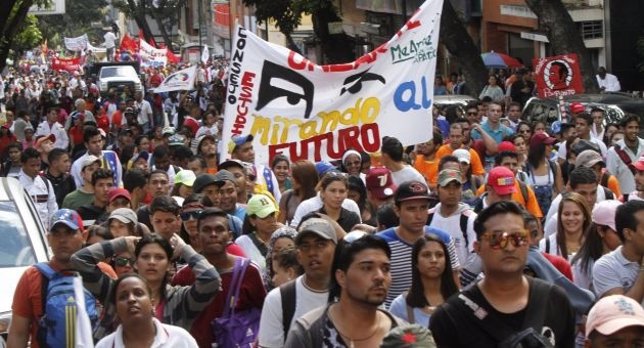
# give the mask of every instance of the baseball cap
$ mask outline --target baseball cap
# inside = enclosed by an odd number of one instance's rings
[[[50,229],[52,229],[59,224],[63,224],[73,230],[83,230],[83,226],[81,217],[76,211],[69,209],[62,208],[56,211],[52,216],[50,220]]]
[[[35,143],[35,148],[40,148],[44,142],[49,140],[50,141],[55,144],[56,138],[54,134],[50,134],[47,136],[43,136],[38,138]]]
[[[373,168],[370,168],[366,176],[365,182],[367,190],[375,197],[380,200],[384,200],[390,198],[394,193],[396,189],[396,186],[393,181],[391,172],[388,168],[384,167],[377,167]]]
[[[397,203],[410,200],[421,199],[429,200],[431,199],[428,188],[426,184],[419,181],[407,181],[400,184],[395,192],[394,197],[394,201]]]
[[[236,180],[235,176],[230,172],[224,169],[219,171],[214,175],[215,184],[216,183],[222,183],[226,181],[230,181],[235,182]]]
[[[582,139],[578,139],[575,143],[571,145],[570,150],[570,151],[576,155],[580,155],[583,151],[588,150],[593,150],[599,153],[600,149],[598,145],[588,140]]]
[[[201,193],[201,192],[205,187],[216,183],[217,181],[214,175],[212,174],[205,173],[198,176],[197,176],[193,184],[193,189],[194,193]]]
[[[585,150],[577,155],[575,163],[575,167],[585,167],[592,168],[595,164],[600,163],[604,166],[606,166],[600,154],[593,150]]]
[[[174,128],[175,127],[164,127],[162,130],[162,134],[163,136],[170,135],[174,135],[176,132]]]
[[[502,142],[498,144],[497,151],[498,153],[505,152],[516,152],[516,148],[515,146],[512,142],[508,141],[502,141]]]
[[[452,155],[456,157],[458,159],[459,163],[461,162],[465,162],[466,164],[470,164],[471,162],[471,156],[470,152],[466,149],[458,149],[454,151],[453,151]]]
[[[461,184],[463,183],[461,171],[460,170],[448,169],[444,169],[439,172],[437,182],[439,186],[444,187],[446,186],[453,181],[455,181]]]
[[[199,127],[199,122],[195,119],[189,116],[184,119],[184,121],[183,126],[191,131],[192,136],[194,136],[197,132],[200,126]]]
[[[644,171],[644,155],[642,155],[638,160],[638,161],[633,164],[636,169],[640,171]]]
[[[277,208],[274,203],[272,199],[265,195],[261,194],[255,194],[249,199],[247,203],[246,214],[249,216],[256,216],[263,219],[272,214],[277,212]]]
[[[123,223],[130,223],[137,224],[138,222],[137,214],[131,209],[127,208],[119,208],[115,210],[109,215],[109,216],[108,220],[115,219],[116,219]]]
[[[530,147],[534,147],[541,144],[551,145],[555,143],[557,141],[555,137],[551,137],[546,133],[536,133],[530,140]]]
[[[593,306],[588,314],[586,325],[586,337],[589,337],[592,332],[596,331],[603,335],[610,335],[624,328],[632,326],[637,326],[644,327],[644,310],[640,304],[633,299],[622,295],[610,295],[601,299]]]
[[[252,142],[254,138],[252,134],[249,134],[245,135],[238,135],[232,136],[228,146],[228,150],[230,154],[231,153],[235,151],[237,147],[242,145],[248,142]]]
[[[509,169],[505,167],[501,166],[497,166],[492,169],[489,173],[487,181],[487,185],[491,186],[495,192],[499,195],[506,195],[511,194],[515,192],[515,180],[514,173]]]
[[[194,172],[190,170],[181,170],[175,175],[174,180],[174,184],[182,184],[186,186],[191,187],[193,186],[196,179],[196,176]]]
[[[584,105],[578,102],[574,102],[570,104],[570,111],[575,114],[584,112],[585,110],[585,109]]]
[[[150,155],[147,151],[140,151],[132,160],[132,162],[135,162],[139,160],[139,159],[143,159],[148,162]]]
[[[298,233],[295,238],[295,244],[298,245],[305,234],[309,233],[313,233],[325,239],[330,240],[337,244],[337,237],[334,229],[332,225],[327,221],[321,218],[310,218],[302,223],[299,229]]]
[[[89,166],[97,162],[100,164],[101,162],[100,158],[94,155],[88,155],[82,163],[81,170],[82,170],[88,166]]]
[[[615,220],[616,210],[622,203],[617,200],[604,200],[606,201],[597,202],[593,208],[592,213],[592,222],[599,225],[608,226],[614,231],[616,231],[616,224]]]
[[[319,176],[321,177],[328,172],[332,170],[336,170],[336,168],[334,165],[327,161],[322,161],[320,162],[316,162],[315,165],[316,170]]]
[[[129,192],[126,189],[122,188],[112,188],[108,193],[108,202],[112,203],[111,202],[118,198],[125,198],[129,201],[131,201],[131,196]]]
[[[126,107],[124,111],[124,114],[136,114],[136,113],[132,107]]]
[[[227,170],[228,168],[235,167],[241,168],[242,170],[246,168],[245,167],[243,163],[239,160],[235,159],[231,159],[225,161],[220,164],[219,163],[218,169],[221,170]]]
[[[181,146],[185,144],[186,137],[180,134],[172,134],[168,139],[168,146]]]

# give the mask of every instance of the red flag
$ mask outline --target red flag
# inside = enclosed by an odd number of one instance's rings
[[[152,38],[151,36],[149,40],[146,40],[143,32],[140,28],[138,33],[139,37],[140,40],[144,40],[149,44],[156,48],[159,48],[156,42],[153,37]]]
[[[138,52],[139,48],[139,42],[135,39],[131,37],[127,34],[125,34],[122,39],[120,46],[120,50],[123,51],[127,50],[131,52]]]
[[[167,52],[166,54],[168,63],[175,64],[179,63],[180,61],[180,57],[176,56],[171,50],[167,50]]]

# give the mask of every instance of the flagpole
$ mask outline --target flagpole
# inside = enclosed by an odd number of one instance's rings
[[[202,0],[197,0],[198,2],[198,7],[199,17],[198,16],[199,23],[199,33],[198,31],[199,39],[199,47],[200,51],[199,58],[200,56],[200,59],[203,52],[202,41]]]

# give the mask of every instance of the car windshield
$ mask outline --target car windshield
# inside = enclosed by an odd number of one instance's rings
[[[107,78],[121,76],[126,77],[130,77],[134,75],[133,70],[130,66],[126,66],[128,67],[105,67],[101,69],[100,76],[102,78]]]
[[[0,220],[0,245],[0,268],[27,266],[35,264],[37,262],[33,247],[30,241],[22,219],[18,212],[14,202],[8,201],[2,201],[0,204],[0,216],[3,216]]]

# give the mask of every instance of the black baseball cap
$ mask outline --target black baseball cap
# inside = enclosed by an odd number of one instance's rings
[[[394,194],[394,199],[395,203],[399,203],[405,201],[420,199],[429,200],[431,199],[428,188],[426,184],[419,181],[412,180],[414,181],[407,181],[400,184]]]

